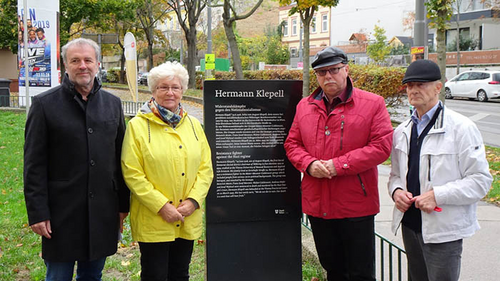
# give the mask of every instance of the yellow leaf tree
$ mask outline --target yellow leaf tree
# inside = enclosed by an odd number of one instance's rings
[[[302,25],[304,28],[303,53],[303,95],[305,96],[309,95],[309,83],[310,79],[309,74],[309,69],[310,61],[309,63],[310,37],[310,31],[309,27],[311,26],[312,19],[319,6],[326,7],[333,7],[338,6],[339,0],[298,0],[294,1],[290,0],[278,0],[281,7],[286,6],[293,5],[289,13],[290,16],[297,13],[300,17]]]

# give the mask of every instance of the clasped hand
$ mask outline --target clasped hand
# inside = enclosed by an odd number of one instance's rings
[[[192,214],[195,210],[196,209],[194,204],[191,200],[187,199],[189,200],[185,200],[176,208],[171,204],[167,203],[162,207],[158,213],[165,221],[171,223],[177,221],[181,220],[180,221],[184,222],[184,218]]]
[[[415,203],[415,207],[427,213],[431,213],[437,205],[434,194],[433,190],[428,191],[418,196],[413,197],[412,193],[399,189],[394,192],[393,197],[395,204],[396,208],[403,213],[407,211],[412,204]]]
[[[335,176],[337,175],[337,173],[334,165],[332,159],[328,160],[317,160],[312,162],[309,166],[307,170],[308,174],[316,178],[326,178],[330,179]]]

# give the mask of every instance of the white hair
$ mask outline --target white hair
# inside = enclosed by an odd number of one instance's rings
[[[151,69],[148,76],[148,83],[149,89],[152,93],[154,89],[155,90],[160,80],[166,78],[171,81],[176,76],[180,81],[183,94],[187,90],[189,77],[187,70],[179,63],[175,61],[173,62],[168,61],[164,63]]]
[[[61,55],[64,63],[66,64],[67,62],[67,56],[66,58],[67,49],[72,46],[75,45],[79,46],[86,45],[90,46],[94,49],[96,57],[96,61],[99,62],[100,54],[100,49],[96,42],[92,40],[84,38],[78,38],[71,41],[70,41],[61,48]]]

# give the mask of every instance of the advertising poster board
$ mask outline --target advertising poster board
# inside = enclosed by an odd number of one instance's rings
[[[138,74],[137,67],[137,49],[135,36],[131,32],[127,32],[124,38],[125,55],[126,63],[126,69],[127,81],[132,98],[135,103],[138,99],[138,87],[137,72]]]
[[[25,79],[24,54],[24,48],[28,47],[29,76],[30,96],[36,95],[60,84],[59,43],[59,0],[44,1],[42,0],[28,0],[28,18],[24,20],[24,13],[23,0],[18,0],[18,58],[19,80],[19,96],[26,96]],[[28,35],[28,45],[24,47],[23,35],[26,31]]]

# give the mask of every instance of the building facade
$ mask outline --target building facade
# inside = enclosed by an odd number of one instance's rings
[[[461,36],[465,39],[470,39],[475,42],[475,50],[487,50],[500,49],[500,19],[500,14],[499,7],[495,7],[495,4],[500,5],[500,1],[482,0],[459,0],[453,3],[454,13],[453,17],[451,18],[449,27],[446,33],[446,42],[447,46],[454,44],[456,44],[457,32],[457,26]],[[457,19],[459,19],[458,24],[457,23]]]
[[[290,9],[296,5],[290,5],[279,8],[279,21],[282,25],[283,36],[282,41],[287,44],[290,51],[291,59],[299,57],[301,39],[304,40],[300,15],[296,14],[289,16]],[[314,55],[318,51],[325,47],[330,45],[331,21],[331,9],[327,7],[319,7],[318,11],[316,11],[312,20],[310,28],[310,54]]]

